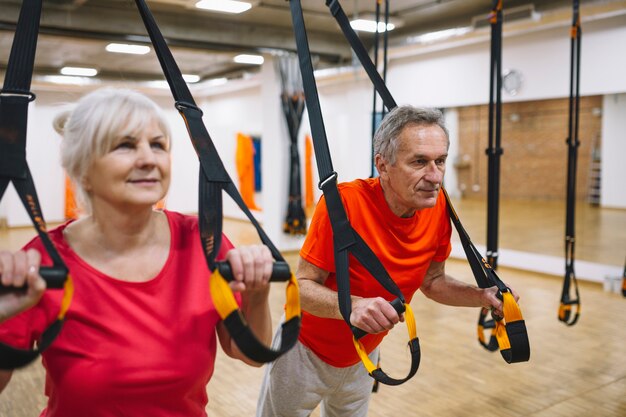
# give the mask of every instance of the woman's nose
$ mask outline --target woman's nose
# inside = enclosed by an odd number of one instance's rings
[[[140,143],[137,148],[137,163],[139,166],[150,165],[155,165],[156,157],[154,151],[149,143]]]

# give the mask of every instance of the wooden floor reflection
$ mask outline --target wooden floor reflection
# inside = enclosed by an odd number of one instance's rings
[[[442,306],[427,299],[419,293],[412,302],[422,351],[421,368],[413,379],[399,387],[382,387],[372,398],[369,416],[451,416],[554,417],[593,416],[626,417],[626,298],[614,293],[604,292],[600,284],[581,283],[582,314],[579,323],[568,328],[556,319],[562,280],[555,277],[500,267],[499,275],[518,292],[531,343],[531,360],[526,363],[507,365],[499,354],[486,352],[475,340],[477,310]],[[501,246],[522,250],[527,248],[558,256],[562,250],[562,216],[556,203],[549,212],[535,204],[509,206],[504,202],[501,207]],[[209,416],[226,417],[253,417],[264,368],[252,368],[228,358],[219,350],[214,375],[208,386],[209,402],[207,409]],[[579,226],[578,252],[581,259],[591,254],[591,261],[620,265],[624,258],[625,212],[612,210],[586,211],[583,207],[578,214],[592,220]],[[16,372],[10,385],[0,396],[0,417],[23,417],[38,416],[45,403],[42,366],[38,363]],[[390,333],[382,345],[382,368],[393,376],[404,376],[409,364],[406,329],[402,326]],[[484,217],[484,210],[479,203],[461,201],[454,205],[476,243],[483,243],[480,219]],[[226,221],[224,227],[225,232],[237,245],[256,241],[253,227],[239,221]],[[0,249],[18,248],[33,236],[31,229],[0,233]],[[284,304],[284,284],[274,284],[271,293],[272,316],[276,327]],[[452,259],[447,263],[447,272],[463,281],[472,282],[471,272],[465,262]],[[285,255],[291,264],[295,265],[297,254],[291,253]],[[528,224],[535,224],[538,229],[530,231]],[[312,416],[320,416],[317,409]]]

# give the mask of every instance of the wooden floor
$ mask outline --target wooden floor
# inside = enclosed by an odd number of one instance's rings
[[[383,387],[372,397],[370,416],[499,416],[508,417],[527,416],[542,417],[609,416],[626,417],[626,299],[617,294],[604,292],[600,284],[581,283],[582,314],[578,324],[569,328],[556,319],[561,282],[558,277],[530,273],[501,267],[498,274],[522,296],[520,302],[530,337],[532,359],[527,363],[507,365],[499,354],[485,351],[475,340],[477,310],[448,307],[436,304],[418,293],[412,303],[416,318],[422,353],[421,368],[413,379],[399,387]],[[218,350],[215,374],[208,386],[209,402],[207,410],[211,417],[253,417],[264,368],[252,368],[228,358]],[[544,227],[551,224],[552,234],[562,235],[562,223],[548,221],[547,217],[557,218],[558,207],[551,213],[537,214],[515,204],[501,211],[501,246],[510,242],[551,251],[563,238],[548,237],[547,231],[533,232],[523,225],[530,221]],[[0,396],[0,417],[21,417],[38,416],[46,401],[43,391],[43,369],[37,363],[15,373],[11,384]],[[600,232],[583,225],[580,232],[598,235],[601,242],[592,243],[586,254],[595,251],[590,261],[621,265],[624,258],[625,212],[600,210],[594,214]],[[382,368],[393,376],[404,376],[408,368],[407,331],[403,326],[391,332],[382,344]],[[466,227],[476,242],[481,243],[480,205],[463,201],[455,205]],[[238,221],[226,221],[224,229],[235,243],[246,243],[254,240],[251,227]],[[0,232],[0,248],[16,248],[29,239],[30,231]],[[465,262],[451,259],[447,264],[447,272],[463,281],[472,282],[471,272]],[[284,302],[284,285],[275,283],[271,295],[273,321],[277,324]],[[504,220],[504,214],[518,212],[518,221]],[[292,266],[297,258],[297,254],[286,254]],[[519,229],[515,237],[507,236],[515,226]],[[524,247],[510,247],[519,250]]]

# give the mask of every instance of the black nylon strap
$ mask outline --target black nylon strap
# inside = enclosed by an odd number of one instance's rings
[[[42,267],[40,273],[46,281],[48,288],[62,288],[68,275],[68,270],[49,237],[38,199],[35,187],[26,159],[27,122],[29,102],[34,100],[35,96],[30,90],[42,5],[42,0],[26,0],[22,3],[2,90],[0,94],[0,201],[4,195],[9,183],[13,183],[15,189],[53,263],[53,267]],[[58,319],[44,331],[36,349],[30,350],[19,349],[0,343],[0,369],[12,369],[24,366],[36,359],[54,340],[62,327],[62,320]],[[0,291],[4,292],[16,290],[0,286]],[[55,277],[50,280],[49,275]]]
[[[502,154],[501,141],[501,111],[502,105],[501,101],[502,69],[502,22],[503,18],[502,7],[502,0],[493,0],[490,17],[491,21],[490,83],[489,124],[489,146],[486,152],[488,156],[487,229],[487,246],[486,251],[487,261],[493,268],[497,268],[498,252],[499,199],[500,181],[500,158]]]
[[[351,26],[348,18],[342,8],[338,0],[327,0],[326,3],[352,48],[375,87],[385,106],[390,110],[398,106],[387,88],[383,79],[378,72],[367,51],[354,30]]]
[[[579,0],[573,0],[573,14],[570,41],[570,87],[568,121],[568,136],[566,141],[568,149],[566,201],[565,253],[565,272],[562,289],[558,317],[560,321],[569,326],[573,326],[579,320],[580,302],[579,290],[574,268],[575,254],[575,219],[576,185],[578,150],[580,143],[579,138],[580,74],[580,51],[582,31],[580,23]],[[572,315],[571,306],[577,306],[576,311]],[[573,286],[575,295],[571,297],[571,286]]]
[[[213,142],[202,120],[202,112],[197,106],[167,45],[145,1],[135,0],[156,52],[164,74],[176,101],[175,105],[185,122],[191,140],[200,162],[199,185],[199,218],[200,238],[204,249],[206,261],[212,272],[215,268],[215,259],[221,244],[223,214],[222,209],[222,191],[226,192],[246,215],[256,229],[261,240],[270,250],[275,260],[285,262],[283,257],[271,241],[247,207],[232,180],[225,169]],[[273,360],[293,346],[298,336],[300,324],[300,316],[283,325],[283,337],[281,346],[276,350],[267,349],[256,339],[243,320],[237,325],[235,319],[229,319],[227,327],[233,339],[241,351],[256,362],[267,362],[269,357]],[[240,328],[245,326],[245,331]]]

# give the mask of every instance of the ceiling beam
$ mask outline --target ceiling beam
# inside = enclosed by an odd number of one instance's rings
[[[256,24],[252,25],[208,19],[205,14],[191,16],[185,14],[153,12],[163,35],[170,45],[189,48],[221,51],[228,50],[258,52],[272,49],[295,51],[295,41],[292,29]],[[97,3],[88,2],[80,7],[70,10],[44,4],[40,29],[41,33],[63,36],[118,40],[123,39],[138,42],[147,42],[147,34],[139,13],[135,8],[128,7],[112,9],[111,5],[103,7]],[[338,62],[349,60],[351,55],[349,47],[340,34],[318,33],[310,32],[309,37],[311,53],[328,62]],[[19,14],[19,4],[3,1],[0,22],[0,29],[14,30]]]

